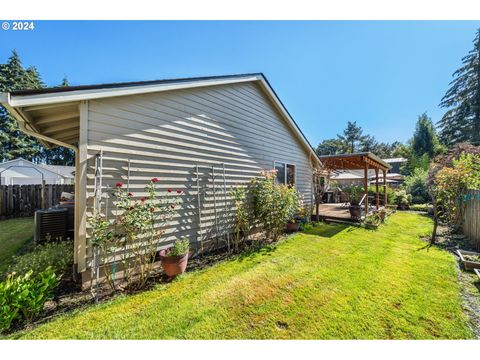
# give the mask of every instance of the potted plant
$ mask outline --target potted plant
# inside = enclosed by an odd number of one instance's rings
[[[344,191],[349,195],[350,206],[349,207],[350,214],[352,219],[356,219],[357,220],[361,218],[361,208],[359,204],[359,201],[358,196],[359,190],[357,186],[353,185]]]
[[[286,198],[286,201],[289,205],[290,216],[290,221],[288,221],[286,226],[286,230],[290,232],[294,232],[299,231],[301,223],[306,222],[305,217],[306,219],[306,210],[303,204],[303,196],[295,193],[290,199]]]
[[[187,238],[183,238],[180,240],[176,239],[172,247],[160,251],[159,255],[163,270],[167,275],[168,277],[172,278],[185,272],[187,266],[189,253],[189,241]]]
[[[292,232],[298,231],[300,227],[301,221],[300,217],[296,216],[288,222],[286,226],[287,231]]]

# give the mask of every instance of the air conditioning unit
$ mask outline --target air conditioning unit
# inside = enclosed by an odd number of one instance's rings
[[[39,243],[47,241],[66,240],[67,236],[67,217],[68,209],[64,208],[58,208],[60,209],[55,209],[37,210],[35,213],[35,232],[34,236],[35,242]]]

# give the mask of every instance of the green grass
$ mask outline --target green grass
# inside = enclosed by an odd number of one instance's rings
[[[34,225],[33,218],[17,218],[19,219],[1,220],[0,223],[0,275],[3,274],[11,263],[12,258],[28,241],[32,240],[34,231]]]
[[[77,311],[14,337],[37,339],[263,339],[387,339],[473,338],[465,316],[462,312],[454,256],[436,248],[427,249],[419,237],[431,231],[432,222],[428,217],[413,213],[397,213],[376,231],[337,225],[321,225],[304,234],[296,234],[274,247],[264,249],[257,253],[224,262],[204,270],[189,273],[171,283],[137,295],[121,297],[106,303]]]

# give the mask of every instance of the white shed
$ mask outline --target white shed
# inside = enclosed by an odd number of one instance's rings
[[[0,163],[0,185],[22,185],[41,184],[43,179],[46,184],[74,184],[74,177],[73,173],[75,168],[72,166],[57,166],[40,164],[36,164],[22,158],[18,158],[7,162]]]

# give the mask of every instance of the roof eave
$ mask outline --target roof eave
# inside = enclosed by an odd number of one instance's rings
[[[180,89],[237,83],[253,81],[257,81],[261,79],[261,75],[248,76],[235,78],[211,79],[203,80],[199,81],[195,80],[188,82],[156,84],[133,86],[126,86],[114,88],[103,88],[82,90],[70,91],[62,91],[51,93],[27,95],[22,95],[8,94],[10,98],[9,102],[12,107],[22,107],[38,105],[42,105],[89,100],[101,98],[115,97],[149,93],[175,90]]]
[[[6,93],[0,94],[0,103],[6,104],[11,108],[17,109],[28,106],[57,104],[69,102],[92,100],[102,98],[115,97],[158,92],[169,91],[180,89],[203,87],[209,86],[247,82],[259,82],[264,90],[280,112],[289,122],[291,128],[316,161],[318,166],[322,164],[315,151],[271,86],[268,81],[262,73],[244,75],[201,80],[182,81],[177,83],[173,82],[157,84],[153,84],[133,86],[122,86],[114,88],[98,88],[70,91],[57,91],[53,93],[44,93],[27,95]]]

